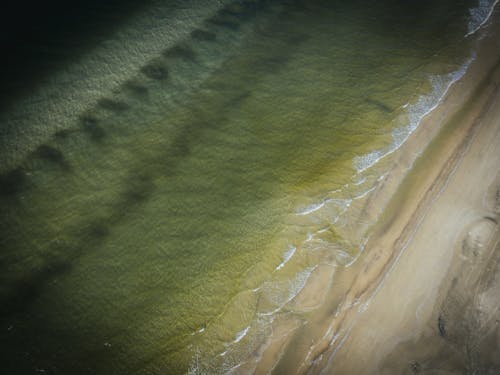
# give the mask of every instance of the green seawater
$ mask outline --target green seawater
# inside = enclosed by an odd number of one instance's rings
[[[471,55],[470,38],[464,38],[474,1],[385,1],[238,1],[222,4],[219,12],[133,74],[95,102],[75,112],[77,119],[52,128],[46,123],[43,138],[15,165],[1,174],[0,294],[2,366],[9,374],[142,374],[225,373],[249,356],[268,335],[272,318],[291,311],[287,305],[301,288],[316,265],[326,260],[341,267],[356,259],[365,238],[347,224],[350,204],[371,188],[381,172],[358,171],[360,158],[378,150],[392,150],[395,141],[394,130],[407,127],[412,120],[407,108],[424,111],[432,106]],[[62,108],[72,99],[62,97],[55,103]]]

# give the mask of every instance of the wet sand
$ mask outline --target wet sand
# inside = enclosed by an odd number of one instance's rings
[[[413,194],[403,196],[400,202],[409,211],[408,215],[396,215],[390,226],[373,239],[368,250],[372,255],[364,259],[364,268],[356,284],[367,288],[354,288],[362,301],[360,308],[352,309],[345,316],[349,329],[342,344],[335,347],[325,366],[328,373],[350,374],[373,373],[474,373],[480,368],[484,374],[500,370],[500,361],[493,354],[499,350],[498,322],[500,317],[498,309],[498,295],[500,270],[498,260],[498,204],[500,184],[498,145],[500,141],[500,113],[499,72],[496,72],[491,84],[474,107],[472,119],[467,115],[451,138],[458,138],[459,142],[441,140],[445,149],[435,151],[427,163],[433,162],[439,172],[435,178],[422,175],[414,181],[422,186],[414,190],[424,192],[419,199],[412,202]],[[486,336],[490,336],[494,345],[483,345]]]
[[[272,367],[274,373],[342,374],[447,373],[500,373],[500,310],[500,235],[497,229],[500,216],[500,102],[499,18],[498,11],[491,25],[478,44],[477,57],[462,80],[453,86],[439,107],[428,116],[404,146],[392,157],[393,166],[365,203],[359,220],[376,223],[362,256],[348,268],[334,267],[334,272],[326,272],[328,267],[316,268],[308,284],[290,306],[291,311],[311,311],[306,322],[290,330],[279,340],[276,333],[255,356],[259,365],[236,368],[235,373],[253,371],[266,374]]]

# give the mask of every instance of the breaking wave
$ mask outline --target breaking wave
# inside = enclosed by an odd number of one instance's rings
[[[418,127],[423,119],[435,109],[439,106],[453,84],[461,79],[465,74],[472,61],[476,58],[474,53],[458,70],[444,75],[435,75],[428,77],[432,87],[431,93],[419,97],[416,103],[405,105],[407,121],[405,126],[396,128],[392,133],[393,140],[390,146],[384,149],[376,150],[365,155],[359,156],[354,158],[354,166],[358,174],[363,172],[369,169],[378,163],[383,158],[400,148]]]
[[[468,31],[466,37],[471,35],[478,31],[489,19],[493,13],[494,9],[498,2],[498,0],[479,0],[478,6],[469,10],[470,14],[470,19],[468,25]]]

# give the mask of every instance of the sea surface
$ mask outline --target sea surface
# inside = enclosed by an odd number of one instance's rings
[[[2,370],[9,374],[220,374],[237,370],[271,334],[272,321],[290,315],[307,322],[308,312],[294,311],[293,301],[320,263],[348,268],[362,251],[372,223],[359,217],[360,208],[376,182],[383,177],[392,153],[405,142],[426,114],[436,107],[452,84],[461,78],[474,58],[473,41],[479,37],[497,1],[363,0],[294,0],[158,1],[135,5],[113,1],[81,4],[71,12],[47,10],[49,22],[43,23],[34,12],[28,20],[34,29],[8,42],[16,47],[10,61],[4,61],[0,123],[0,356]]]

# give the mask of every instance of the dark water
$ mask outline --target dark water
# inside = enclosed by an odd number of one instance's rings
[[[1,109],[5,110],[19,97],[29,94],[33,89],[47,81],[48,77],[58,70],[62,69],[73,60],[90,52],[95,45],[104,41],[109,37],[109,33],[123,26],[133,14],[148,6],[148,1],[137,2],[129,1],[106,0],[102,1],[75,1],[68,3],[55,1],[39,2],[34,1],[22,2],[11,2],[4,5],[1,15],[0,30],[0,40],[4,52],[0,64],[0,77],[3,87],[1,94]]]
[[[54,6],[22,14],[22,26],[9,25],[5,41],[16,50],[5,64],[1,137],[0,333],[2,366],[7,373],[108,374],[225,373],[245,360],[268,335],[272,321],[290,310],[290,303],[318,264],[329,258],[341,267],[355,260],[363,246],[363,232],[349,226],[349,212],[384,172],[375,163],[402,143],[425,113],[437,105],[451,83],[460,78],[473,56],[469,37],[471,13],[476,1],[180,1],[122,5],[115,2],[79,4],[71,10]]]

